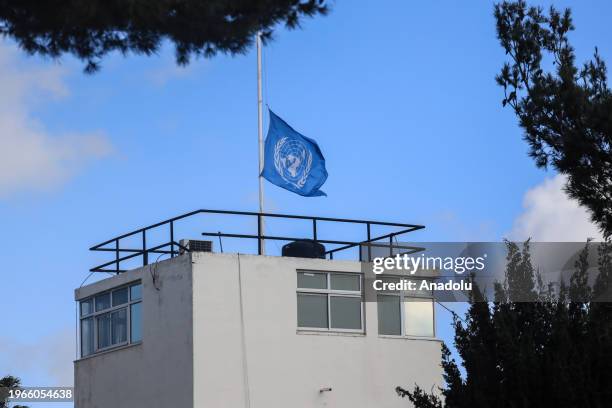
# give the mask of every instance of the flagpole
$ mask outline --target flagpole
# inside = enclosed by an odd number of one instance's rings
[[[262,50],[261,33],[259,30],[256,35],[257,57],[257,76],[258,108],[258,131],[259,153],[259,172],[258,176],[259,180],[259,213],[264,213],[264,194],[263,179],[261,176],[264,164],[263,122],[263,106],[262,83]],[[258,229],[260,235],[264,235],[264,221],[262,216],[258,217],[259,222]],[[258,246],[259,246],[261,255],[265,255],[265,241],[261,238]]]

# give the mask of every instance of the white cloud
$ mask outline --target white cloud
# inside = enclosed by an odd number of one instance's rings
[[[74,381],[73,370],[73,362],[75,358],[75,337],[74,328],[67,327],[52,334],[38,338],[35,342],[21,342],[5,336],[0,336],[0,349],[3,353],[0,357],[0,365],[2,369],[0,376],[9,374],[21,377],[25,386],[32,385],[26,383],[28,376],[42,378],[49,382],[44,386],[72,386]]]
[[[563,190],[566,180],[565,176],[561,175],[545,179],[542,183],[527,191],[524,196],[523,201],[524,211],[515,219],[512,230],[508,235],[509,240],[524,240],[531,237],[533,241],[563,242],[568,241],[582,242],[589,238],[601,240],[601,235],[597,227],[590,221],[589,213],[574,200],[570,199]]]
[[[13,48],[0,44],[0,198],[6,197],[18,192],[48,190],[63,184],[88,162],[109,155],[112,150],[109,140],[100,132],[81,134],[50,134],[31,112],[33,105],[67,97],[68,91],[64,82],[65,71],[58,66],[35,68],[22,64],[17,51]]]

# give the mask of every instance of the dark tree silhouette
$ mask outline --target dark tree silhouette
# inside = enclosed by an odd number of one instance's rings
[[[326,13],[328,9],[325,0],[155,0],[92,0],[82,1],[60,0],[0,0],[0,34],[13,38],[28,53],[56,57],[68,52],[87,62],[85,72],[96,72],[103,56],[112,51],[150,55],[156,52],[164,39],[174,43],[177,62],[186,65],[192,56],[212,56],[219,52],[232,54],[245,53],[252,43],[254,35],[260,30],[264,40],[269,39],[276,24],[283,23],[290,28],[297,27],[303,17]]]
[[[445,385],[438,393],[428,393],[417,386],[410,391],[398,386],[396,390],[400,396],[409,398],[416,408],[519,408],[538,407],[571,408],[601,408],[609,406],[612,396],[612,304],[609,297],[610,280],[612,276],[612,245],[609,241],[598,245],[598,275],[591,289],[587,282],[588,254],[594,244],[587,243],[577,259],[574,272],[568,286],[563,282],[559,288],[545,285],[531,263],[529,241],[521,247],[507,242],[506,281],[496,285],[494,302],[478,301],[479,291],[475,292],[463,321],[457,315],[454,320],[454,342],[466,375],[461,374],[458,364],[444,345],[442,357]],[[533,298],[533,302],[516,302],[515,297],[519,299]],[[608,302],[601,302],[603,295],[607,295]],[[584,301],[586,297],[600,302]]]
[[[569,196],[575,199],[589,210],[593,221],[598,224],[606,237],[612,235],[612,93],[608,87],[605,61],[600,58],[596,47],[594,57],[580,68],[576,66],[574,50],[569,42],[568,33],[574,29],[570,10],[558,11],[552,6],[547,14],[539,7],[528,7],[524,1],[505,1],[496,5],[494,11],[497,29],[497,36],[510,61],[504,64],[500,74],[495,78],[504,91],[503,105],[513,109],[524,132],[524,138],[530,146],[530,154],[538,167],[551,166],[567,177],[566,190]]]
[[[8,407],[8,390],[13,389],[19,389],[21,383],[19,378],[8,375],[0,379],[0,408],[4,408]],[[27,406],[19,405],[13,405],[13,408],[28,408]]]

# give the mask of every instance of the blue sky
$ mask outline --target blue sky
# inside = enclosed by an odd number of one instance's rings
[[[86,250],[90,245],[127,231],[197,208],[257,210],[257,148],[256,67],[254,54],[194,61],[188,68],[175,68],[171,47],[166,47],[154,58],[113,56],[105,60],[100,73],[84,76],[81,63],[66,57],[59,62],[24,56],[6,39],[0,47],[0,90],[0,154],[0,205],[2,285],[1,307],[8,311],[0,338],[0,375],[7,371],[22,377],[26,384],[46,385],[68,378],[57,348],[74,357],[74,307],[72,290],[80,284],[97,258]],[[412,238],[422,241],[498,240],[515,232],[543,237],[561,221],[565,232],[580,240],[591,228],[581,210],[565,199],[554,173],[535,169],[512,111],[501,107],[502,92],[493,80],[506,58],[495,37],[492,2],[471,2],[337,1],[328,17],[305,21],[301,31],[279,30],[264,52],[265,102],[297,130],[318,141],[326,157],[329,179],[323,188],[328,198],[303,198],[266,183],[267,210],[286,213],[407,222],[428,226]],[[605,61],[612,61],[612,4],[605,1],[556,1],[558,7],[572,6],[577,31],[571,35],[580,62],[591,55],[596,45]],[[537,223],[552,205],[568,211]],[[446,326],[439,333],[448,338]]]

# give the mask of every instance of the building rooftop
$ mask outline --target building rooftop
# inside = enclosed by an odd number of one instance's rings
[[[259,254],[273,254],[273,251],[266,252],[266,243],[305,241],[313,242],[325,245],[324,254],[325,258],[332,259],[340,253],[362,261],[371,258],[370,247],[387,247],[392,251],[399,236],[425,228],[421,225],[378,221],[267,213],[221,210],[199,209],[118,236],[92,246],[89,250],[103,254],[103,262],[91,268],[90,272],[122,273],[134,267],[148,265],[154,256],[158,259],[163,256],[172,258],[184,252],[189,252],[190,248],[182,243],[177,237],[197,233],[202,236],[218,240],[219,246],[218,251],[223,252],[224,242],[227,248],[230,239],[234,245],[236,252]],[[237,232],[214,231],[212,227],[215,222],[224,227],[238,229]],[[262,232],[276,230],[290,231],[280,235]],[[202,224],[211,228],[206,231],[200,229]],[[240,241],[237,247],[234,241]]]

